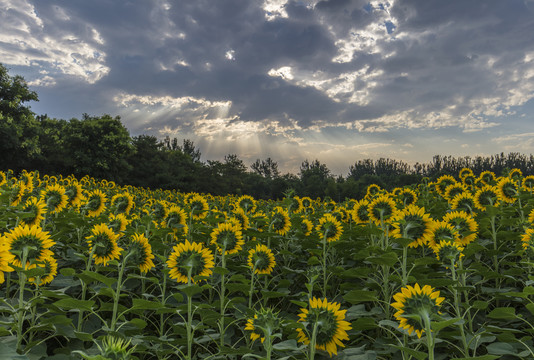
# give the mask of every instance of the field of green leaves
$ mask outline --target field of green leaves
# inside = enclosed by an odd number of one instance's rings
[[[456,177],[447,175],[388,192],[375,185],[369,186],[364,199],[348,199],[342,203],[294,196],[289,190],[282,201],[256,200],[249,196],[216,197],[206,194],[143,189],[90,178],[57,177],[31,172],[0,172],[0,359],[327,359],[373,360],[378,359],[534,359],[534,261],[534,177],[515,169],[498,177],[489,171],[478,174],[464,168]]]

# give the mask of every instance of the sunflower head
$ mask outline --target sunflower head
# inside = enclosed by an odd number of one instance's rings
[[[459,178],[463,180],[465,177],[470,176],[474,176],[474,175],[473,171],[469,168],[462,168],[459,173]]]
[[[335,217],[330,213],[326,213],[323,217],[320,218],[319,223],[316,227],[316,231],[317,231],[321,239],[325,238],[324,239],[329,242],[333,242],[339,240],[343,232],[343,228],[341,222]]]
[[[10,193],[10,205],[13,206],[17,206],[22,200],[26,192],[26,187],[22,181],[17,181],[12,185]]]
[[[81,185],[77,183],[71,183],[65,187],[65,194],[67,195],[68,199],[68,205],[75,207],[76,207],[80,206],[83,199],[83,190]]]
[[[456,195],[466,192],[467,190],[466,186],[462,183],[455,183],[446,187],[445,191],[444,192],[443,197],[450,202]]]
[[[313,224],[307,217],[303,215],[301,218],[300,228],[305,237],[311,235],[313,228]]]
[[[437,259],[441,261],[447,266],[452,264],[456,264],[459,259],[463,257],[463,253],[464,247],[460,246],[457,242],[449,240],[440,240],[432,249],[435,254]]]
[[[135,351],[136,345],[130,348],[131,340],[127,340],[111,335],[107,335],[102,341],[102,347],[100,347],[101,354],[103,358],[108,359],[131,359],[131,354]]]
[[[191,211],[192,218],[195,220],[200,220],[206,217],[208,213],[209,207],[208,203],[205,197],[201,196],[202,195],[195,194],[189,199],[189,203]]]
[[[242,209],[245,213],[245,214],[254,213],[256,209],[256,203],[255,199],[251,196],[247,195],[244,195],[237,199],[236,203],[238,207]]]
[[[366,190],[366,197],[371,198],[373,198],[379,194],[383,192],[383,191],[380,186],[375,184],[372,184],[368,186]]]
[[[482,183],[486,185],[494,185],[495,183],[496,176],[494,175],[496,174],[491,171],[484,171],[479,175],[479,179],[481,182]]]
[[[270,222],[272,230],[282,236],[288,233],[291,227],[291,223],[290,218],[287,211],[283,208],[277,205],[271,214]]]
[[[466,212],[470,214],[473,214],[476,208],[475,199],[471,193],[466,191],[458,194],[454,196],[450,202],[451,206],[451,209],[456,210],[461,210]]]
[[[497,184],[497,188],[500,199],[507,203],[513,203],[517,200],[518,194],[518,181],[513,180],[513,178],[509,177],[504,177],[499,180]]]
[[[532,249],[534,245],[534,229],[529,227],[521,237],[521,241],[522,247],[525,250]]]
[[[40,225],[42,220],[44,220],[44,216],[47,210],[45,202],[35,197],[31,197],[24,203],[22,211],[24,212],[24,216],[21,218],[21,222],[27,225],[31,226],[36,225]]]
[[[92,217],[97,217],[103,213],[106,207],[107,196],[102,191],[97,189],[88,194],[85,201],[85,206],[84,206],[87,211],[87,216]]]
[[[37,267],[44,269],[44,273],[38,277],[39,283],[37,284],[37,279],[34,277],[27,278],[29,282],[34,283],[41,286],[50,283],[54,278],[57,274],[57,269],[58,267],[57,262],[53,256],[49,256],[40,261],[30,265],[28,269],[38,268]]]
[[[353,208],[352,217],[353,217],[353,221],[358,224],[366,224],[368,223],[370,219],[368,211],[368,207],[369,203],[366,199],[362,199],[355,204]]]
[[[297,328],[298,341],[309,345],[311,337],[314,332],[314,327],[316,330],[316,348],[328,352],[330,356],[337,355],[337,346],[344,347],[344,344],[340,341],[349,339],[346,331],[351,329],[350,323],[344,320],[345,316],[346,310],[340,310],[340,305],[334,302],[330,302],[325,298],[321,300],[314,297],[309,300],[309,308],[301,308],[298,321],[303,324],[303,328]]]
[[[397,200],[400,204],[400,207],[404,208],[405,207],[409,205],[413,205],[417,202],[418,198],[416,192],[408,188],[403,188],[405,189],[399,189],[399,191],[395,195],[397,199]]]
[[[234,217],[238,221],[240,226],[243,231],[247,230],[249,227],[249,218],[246,214],[244,210],[242,208],[238,208],[233,212],[232,217]]]
[[[508,178],[509,178],[517,182],[518,182],[521,180],[522,176],[523,175],[521,170],[517,168],[514,168],[510,170],[508,174]]]
[[[112,230],[116,232],[122,232],[126,230],[126,228],[130,222],[123,213],[120,213],[116,215],[112,213],[112,214],[109,215],[109,225]]]
[[[475,200],[475,206],[482,211],[486,211],[487,206],[499,206],[499,189],[495,186],[485,185],[476,192],[474,196]]]
[[[217,228],[214,229],[211,234],[211,244],[214,244],[221,255],[224,251],[224,255],[237,253],[241,250],[244,243],[241,230],[238,224],[230,222],[226,223],[220,223]]]
[[[302,206],[306,209],[311,208],[313,205],[313,200],[309,197],[305,196],[307,197],[302,197],[301,200]]]
[[[41,195],[41,199],[46,205],[49,213],[58,213],[65,209],[68,203],[68,198],[65,188],[57,184],[47,186],[43,193]]]
[[[443,222],[450,224],[458,233],[459,237],[457,241],[460,245],[465,246],[475,240],[477,236],[478,225],[474,218],[469,214],[463,211],[453,211],[446,214],[443,218]]]
[[[396,212],[391,221],[393,228],[390,234],[395,238],[404,238],[414,240],[407,245],[410,247],[417,247],[427,243],[430,234],[432,221],[429,214],[425,213],[425,209],[414,205],[409,205],[404,209]]]
[[[110,228],[106,224],[102,223],[94,226],[91,231],[91,235],[86,238],[90,252],[91,252],[96,265],[102,265],[106,266],[110,261],[119,259],[121,252],[124,250],[118,246],[117,243],[119,236]]]
[[[443,175],[437,179],[436,184],[435,182],[435,187],[439,194],[445,197],[445,190],[448,186],[456,183],[456,182],[455,178],[450,175]]]
[[[459,244],[460,242],[460,235],[458,229],[451,224],[444,221],[433,221],[430,228],[430,233],[428,237],[428,241],[427,245],[431,248],[433,248],[442,241],[452,241]]]
[[[529,175],[524,177],[521,183],[521,188],[525,191],[532,193],[534,190],[534,175]]]
[[[399,327],[407,330],[410,335],[415,332],[420,339],[424,331],[424,318],[427,317],[429,318],[438,317],[441,304],[444,300],[440,295],[439,291],[433,291],[434,289],[427,284],[421,288],[418,283],[413,286],[409,285],[402,288],[401,291],[393,296],[395,302],[390,305],[398,311],[394,315],[399,322]]]
[[[251,332],[250,334],[250,338],[253,342],[254,340],[261,339],[262,344],[265,340],[265,338],[273,335],[280,329],[282,322],[281,318],[279,316],[278,312],[273,311],[271,308],[263,308],[256,312],[253,318],[249,318],[244,329]]]
[[[258,244],[255,248],[249,250],[248,258],[247,263],[250,268],[257,274],[271,274],[276,264],[275,258],[271,250],[267,246]]]
[[[380,195],[371,201],[368,206],[368,212],[370,219],[374,221],[378,226],[383,222],[387,223],[396,211],[396,205],[393,199],[388,196],[384,195]]]
[[[130,263],[139,268],[142,273],[146,273],[155,266],[153,262],[154,257],[151,246],[148,241],[148,240],[144,234],[135,234],[131,237],[131,241],[128,248],[128,259]]]
[[[27,261],[26,265],[33,263],[42,261],[46,258],[53,255],[53,253],[50,249],[55,243],[50,237],[49,233],[43,230],[37,225],[30,226],[21,224],[19,226],[4,234],[3,240],[14,257],[12,259],[12,264],[18,267],[22,267],[22,262],[25,252]]]
[[[4,282],[5,281],[4,272],[13,272],[13,268],[9,266],[13,261],[15,257],[9,250],[9,246],[5,241],[4,239],[0,238],[0,284]]]
[[[134,200],[132,195],[128,193],[120,193],[122,194],[117,194],[112,197],[111,202],[111,206],[117,214],[118,213],[122,213],[129,214],[134,205]]]
[[[173,247],[173,251],[166,263],[170,270],[169,275],[171,279],[175,279],[179,282],[188,283],[191,281],[196,282],[195,277],[198,276],[210,276],[212,273],[212,269],[214,266],[214,256],[210,249],[204,248],[202,244],[194,242],[190,243],[187,239],[184,243],[180,243]]]

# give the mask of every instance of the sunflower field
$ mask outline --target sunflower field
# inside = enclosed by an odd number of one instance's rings
[[[120,186],[107,180],[42,175],[37,172],[0,172],[0,359],[97,359],[342,359],[363,360],[386,359],[534,359],[534,177],[515,169],[499,176],[489,171],[476,175],[466,167],[455,177],[447,175],[388,192],[373,184],[363,199],[349,199],[340,203],[295,196],[289,190],[282,201],[257,200],[249,196],[216,196]]]

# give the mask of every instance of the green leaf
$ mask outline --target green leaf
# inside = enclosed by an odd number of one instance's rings
[[[482,310],[486,309],[489,305],[490,304],[486,301],[480,301],[476,300],[478,301],[474,301],[472,307],[475,309]]]
[[[394,252],[386,252],[388,253],[381,254],[377,256],[372,256],[365,259],[365,260],[370,262],[374,264],[391,266],[395,265],[398,261],[398,257],[396,253]]]
[[[515,313],[515,308],[507,307],[498,307],[491,311],[487,316],[488,318],[497,319],[514,319],[517,317]]]
[[[75,275],[76,273],[75,269],[69,268],[61,268],[59,272],[60,272],[61,275],[69,277]]]
[[[450,326],[457,323],[458,322],[463,320],[459,318],[454,318],[452,319],[446,320],[438,322],[431,322],[431,329],[436,332],[438,332],[442,329],[446,327]]]
[[[57,301],[52,304],[56,306],[57,307],[62,308],[68,310],[79,310],[90,311],[96,302],[92,300],[79,300],[71,298],[66,298]]]
[[[298,350],[299,348],[296,341],[292,339],[293,340],[287,340],[273,345],[272,347],[274,350],[281,351],[289,351]]]
[[[501,358],[499,357],[501,356],[491,355],[484,355],[482,356],[473,357],[463,358],[459,358],[455,360],[493,360]]]
[[[131,309],[134,310],[140,309],[145,310],[155,310],[160,309],[164,307],[160,302],[151,301],[143,299],[133,299],[133,303]]]
[[[220,275],[225,275],[229,273],[231,271],[227,269],[222,267],[214,267],[213,269],[213,273]]]
[[[376,293],[375,291],[357,290],[352,290],[343,296],[344,300],[352,304],[355,304],[363,302],[373,301],[377,301]]]
[[[400,350],[404,353],[412,356],[418,360],[425,360],[428,356],[428,354],[423,352],[414,350],[410,348],[404,347],[403,346],[391,345],[391,346]]]
[[[176,287],[181,291],[187,295],[185,296],[191,297],[198,293],[202,292],[202,288],[199,285],[195,284],[189,284],[191,285],[184,284],[186,285],[181,285]]]
[[[377,325],[374,319],[369,317],[364,317],[358,319],[351,324],[352,328],[352,330],[357,331],[361,331],[373,329],[377,327]]]
[[[92,341],[93,339],[92,335],[88,333],[74,331],[74,333],[77,339],[84,341]]]
[[[532,303],[528,303],[530,304],[526,304],[525,306],[528,311],[533,315],[534,315],[534,304]]]
[[[486,348],[489,354],[498,355],[513,355],[516,353],[515,349],[511,344],[503,342],[498,342],[490,344],[486,347]]]
[[[108,277],[104,275],[95,272],[84,270],[81,274],[77,274],[76,276],[86,283],[93,281],[100,282],[110,287],[118,280],[114,277]]]
[[[137,319],[137,318],[129,321],[128,324],[130,324],[137,328],[142,329],[143,329],[147,326],[147,322],[141,319]]]

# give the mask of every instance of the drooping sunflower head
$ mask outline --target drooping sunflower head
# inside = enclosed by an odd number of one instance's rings
[[[22,200],[23,199],[26,192],[26,187],[23,182],[19,181],[18,181],[13,184],[11,188],[10,199],[10,206],[17,206]]]
[[[190,280],[196,282],[195,277],[200,276],[209,277],[212,273],[212,269],[214,266],[214,256],[210,249],[204,248],[202,244],[194,242],[190,243],[187,239],[184,243],[180,243],[173,247],[173,251],[166,263],[170,270],[169,275],[171,279],[175,279],[179,282],[185,283],[189,283]]]
[[[304,211],[304,207],[302,204],[302,200],[297,196],[295,196],[289,199],[289,204],[288,208],[293,214],[297,214],[303,211]]]
[[[112,213],[112,214],[109,215],[109,223],[108,221],[109,226],[113,231],[118,232],[122,232],[126,230],[126,228],[130,222],[126,217],[124,213],[120,213],[116,215]]]
[[[167,215],[169,210],[166,203],[164,201],[158,200],[149,205],[149,209],[148,210],[149,214],[155,222],[161,222]]]
[[[38,285],[41,286],[50,283],[54,278],[57,274],[57,270],[58,266],[57,262],[53,256],[49,256],[38,262],[30,265],[28,269],[38,268],[37,267],[44,269],[44,273],[38,277],[39,281]],[[29,282],[37,284],[37,279],[34,277],[29,277],[28,280]]]
[[[87,211],[87,216],[92,217],[97,217],[105,211],[106,205],[107,197],[105,193],[98,189],[96,189],[87,195],[84,206]]]
[[[459,172],[459,176],[462,181],[465,177],[470,176],[474,176],[474,175],[473,171],[469,168],[462,168]]]
[[[245,212],[242,208],[238,208],[233,212],[232,217],[234,217],[239,222],[240,226],[243,231],[247,230],[249,227],[249,218],[245,213]]]
[[[199,220],[204,218],[208,215],[209,206],[207,201],[203,196],[196,194],[189,199],[189,203],[191,211],[192,218],[195,220]]]
[[[297,328],[298,341],[308,345],[315,326],[317,327],[316,336],[316,348],[320,350],[327,351],[330,356],[337,355],[337,347],[345,347],[341,340],[348,340],[349,338],[346,331],[351,329],[350,323],[344,320],[345,316],[346,310],[340,310],[340,304],[334,302],[330,302],[325,298],[321,300],[314,297],[309,300],[309,309],[301,308],[298,321],[303,323],[303,328]]]
[[[54,213],[58,213],[65,209],[68,203],[68,198],[65,188],[57,184],[47,186],[41,195],[41,200],[46,204],[48,212],[52,214]]]
[[[457,242],[449,240],[440,240],[436,245],[432,247],[437,259],[443,262],[447,266],[452,264],[456,264],[459,259],[463,256],[464,247],[460,246]]]
[[[256,312],[253,318],[247,319],[247,323],[244,329],[247,331],[251,331],[250,338],[253,342],[254,341],[260,338],[262,343],[264,342],[265,338],[269,334],[274,334],[280,329],[282,322],[279,316],[278,312],[273,311],[271,308],[263,308]]]
[[[136,234],[131,237],[129,246],[128,247],[128,261],[135,266],[139,268],[142,273],[146,273],[155,266],[153,260],[155,257],[152,252],[151,246],[148,240],[144,234]]]
[[[507,177],[517,182],[519,182],[521,179],[523,175],[521,170],[517,168],[514,168],[510,170]]]
[[[5,173],[6,172],[0,171],[0,186],[2,186],[7,183],[7,177]]]
[[[389,197],[390,196],[380,195],[371,201],[368,206],[368,212],[370,219],[374,221],[378,226],[382,222],[387,223],[393,215],[397,209],[394,200]]]
[[[460,235],[458,229],[451,224],[444,221],[435,221],[431,224],[430,233],[428,237],[427,236],[428,241],[427,245],[431,248],[433,248],[442,241],[452,241],[459,244],[460,242]]]
[[[439,309],[444,298],[439,296],[440,292],[435,290],[427,284],[421,288],[417,283],[413,287],[410,285],[402,288],[401,291],[393,296],[395,302],[390,305],[398,311],[394,315],[399,322],[399,327],[407,330],[410,336],[414,331],[420,339],[425,330],[423,320],[426,316],[430,318],[435,317],[439,314]]]
[[[491,171],[484,171],[479,175],[479,179],[483,184],[488,185],[494,185],[495,183],[496,176],[494,175],[496,174]]]
[[[237,206],[242,209],[245,213],[246,214],[254,213],[256,210],[256,203],[255,199],[251,196],[247,195],[242,195],[244,196],[239,197],[236,202]]]
[[[475,240],[477,236],[478,225],[474,218],[469,214],[463,211],[453,211],[448,213],[444,216],[442,220],[446,223],[450,224],[453,228],[457,230],[459,237],[458,241],[461,246],[465,246]]]
[[[13,261],[15,257],[9,250],[9,246],[2,236],[1,238],[0,236],[0,284],[4,282],[5,280],[4,272],[13,272],[13,268],[9,266]]]
[[[51,238],[49,233],[43,230],[37,225],[30,226],[21,224],[7,233],[5,232],[3,241],[7,244],[9,250],[14,257],[12,260],[12,264],[18,267],[22,267],[22,262],[25,250],[27,257],[26,255],[27,264],[29,264],[41,261],[45,258],[54,254],[50,249],[55,243]]]
[[[258,244],[256,247],[249,250],[247,262],[248,266],[257,274],[271,274],[276,264],[275,258],[271,250],[267,246]]]
[[[451,209],[456,210],[461,210],[466,212],[470,214],[473,214],[476,208],[475,199],[471,193],[466,191],[462,193],[455,195],[450,202],[451,205]]]
[[[77,207],[81,205],[83,198],[83,190],[82,185],[76,182],[71,182],[70,184],[65,187],[65,194],[67,195],[68,199],[68,205],[70,206]]]
[[[474,197],[475,199],[475,206],[482,211],[486,211],[487,206],[495,206],[495,207],[499,205],[499,189],[495,186],[485,185],[475,193]]]
[[[414,205],[410,205],[405,208],[396,212],[391,221],[393,228],[390,234],[393,238],[404,238],[414,240],[407,245],[414,248],[427,243],[431,230],[432,220],[429,214],[425,213],[425,209]]]
[[[313,228],[313,224],[307,217],[303,215],[301,218],[300,228],[305,237],[311,235]]]
[[[461,183],[455,183],[446,187],[443,196],[447,201],[451,202],[454,197],[459,194],[463,193],[467,191],[467,189],[465,185]]]
[[[436,184],[435,182],[435,187],[439,194],[444,197],[445,193],[445,190],[448,186],[456,183],[456,179],[450,175],[443,175],[437,179]]]
[[[114,210],[114,212],[121,213],[129,214],[132,209],[134,205],[134,200],[132,195],[126,192],[114,195],[111,200],[111,206]]]
[[[369,198],[373,198],[383,192],[382,188],[378,185],[374,184],[372,184],[368,186],[366,190],[366,197]]]
[[[370,219],[368,211],[368,207],[369,203],[366,199],[362,199],[355,204],[353,208],[352,217],[354,222],[358,224],[366,224],[368,223]]]
[[[211,244],[215,245],[220,254],[224,253],[225,255],[238,253],[241,250],[244,243],[241,230],[239,226],[235,224],[231,223],[220,223],[217,228],[214,229],[211,234]]]
[[[290,218],[287,211],[283,208],[279,206],[274,208],[271,214],[270,222],[272,230],[282,236],[289,232],[291,227],[291,223]]]
[[[525,191],[532,193],[534,190],[534,175],[529,175],[524,177],[521,183],[521,188]]]
[[[177,234],[179,233],[184,234],[188,233],[187,216],[186,212],[183,209],[176,205],[172,205],[168,210],[166,217],[165,217],[160,225],[165,226],[173,230]]]
[[[471,187],[475,185],[476,185],[477,179],[474,175],[467,175],[461,179],[463,184],[467,186],[467,187]]]
[[[416,192],[411,189],[407,188],[403,188],[398,191],[396,195],[396,198],[399,203],[401,208],[403,208],[409,205],[413,205],[417,202],[418,198]]]
[[[507,203],[513,203],[517,200],[518,194],[518,181],[513,180],[513,178],[509,177],[503,177],[498,181],[497,185],[497,189],[500,199]]]
[[[328,242],[333,242],[339,240],[343,232],[343,228],[341,222],[334,217],[331,213],[326,213],[319,219],[319,223],[316,227],[316,230],[321,240],[324,239]]]
[[[117,245],[117,240],[119,239],[119,235],[114,232],[107,224],[102,223],[94,226],[91,231],[91,235],[86,238],[91,253],[96,265],[102,265],[106,266],[110,261],[118,259],[123,249]]]
[[[313,206],[313,202],[311,198],[306,196],[304,197],[302,197],[301,200],[302,206],[306,209],[311,208]]]
[[[24,204],[22,210],[24,214],[21,219],[21,223],[31,226],[36,225],[40,225],[42,220],[44,220],[44,216],[47,210],[45,202],[35,197],[29,197]]]

